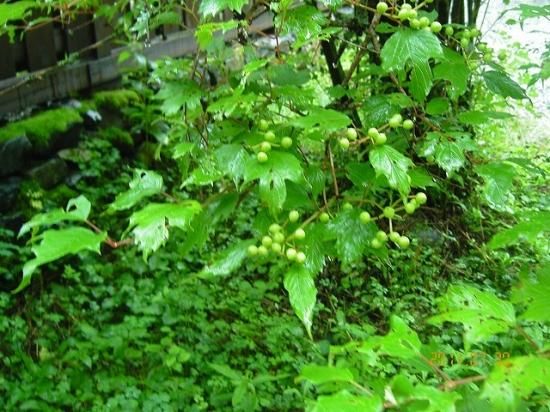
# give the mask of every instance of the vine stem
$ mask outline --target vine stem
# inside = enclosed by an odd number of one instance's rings
[[[516,325],[516,329],[520,335],[521,335],[526,339],[536,352],[540,352],[541,348],[539,346],[534,340],[520,325]]]
[[[330,165],[332,178],[333,178],[333,183],[335,192],[335,196],[340,197],[338,184],[335,171],[334,161],[332,151],[330,145],[331,144],[327,144],[327,151],[329,158]]]

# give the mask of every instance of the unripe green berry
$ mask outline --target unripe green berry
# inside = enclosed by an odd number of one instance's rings
[[[446,26],[445,29],[445,34],[450,37],[451,36],[454,34],[454,30],[452,26]]]
[[[353,128],[348,128],[346,131],[346,135],[349,140],[352,141],[357,139],[357,131]]]
[[[383,214],[386,218],[391,219],[395,216],[395,209],[392,207],[385,207],[383,211]]]
[[[279,232],[278,232],[274,234],[273,237],[274,242],[282,244],[285,241],[285,237],[283,233]]]
[[[261,131],[265,131],[269,128],[269,124],[266,120],[262,119],[259,123],[259,127]]]
[[[353,209],[353,205],[351,203],[347,202],[343,204],[343,210],[348,211]]]
[[[293,142],[292,138],[288,137],[283,137],[281,140],[281,146],[286,149],[290,148],[292,146]]]
[[[281,230],[281,226],[278,224],[276,223],[272,223],[269,228],[269,232],[274,234],[280,232]]]
[[[301,240],[305,238],[306,237],[306,233],[305,232],[302,228],[299,228],[294,232],[294,236],[297,240]]]
[[[302,264],[306,261],[306,257],[305,253],[301,252],[298,252],[296,256],[296,262]]]
[[[257,161],[260,163],[264,163],[268,161],[268,156],[265,152],[261,151],[257,153]]]
[[[408,18],[409,20],[414,19],[417,17],[417,11],[414,9],[412,9],[408,11]]]
[[[269,251],[268,250],[265,246],[262,245],[258,247],[258,253],[260,256],[264,256],[264,257],[268,255]]]
[[[365,224],[370,222],[371,221],[371,217],[369,213],[365,211],[361,212],[359,217],[361,222]]]
[[[410,244],[410,240],[408,237],[404,236],[400,236],[397,242],[397,243],[399,247],[404,249],[408,247]]]
[[[400,234],[397,232],[392,231],[389,235],[389,239],[394,242],[397,243],[400,237]]]
[[[414,125],[414,122],[412,120],[408,119],[406,119],[405,121],[404,119],[402,126],[405,130],[409,130],[413,129]]]
[[[262,142],[260,146],[260,150],[263,152],[269,152],[271,149],[271,144],[269,142],[265,141],[263,142]]]
[[[475,28],[473,28],[470,33],[472,38],[480,36],[481,33],[479,29]]]
[[[348,149],[350,145],[350,141],[346,138],[341,138],[340,140],[339,138],[339,143],[340,147],[344,150],[346,150]]]
[[[420,27],[423,28],[428,27],[430,25],[430,21],[428,17],[424,16],[419,19],[420,21]]]
[[[247,250],[248,255],[251,256],[256,256],[258,253],[258,247],[254,245],[250,245]]]
[[[386,143],[387,139],[387,137],[385,133],[379,133],[379,135],[378,136],[374,138],[374,143],[377,145],[381,145]]]
[[[413,19],[411,19],[409,25],[410,23],[410,27],[414,29],[419,29],[420,27],[420,23],[419,19],[415,18]]]
[[[393,128],[396,128],[400,126],[403,120],[401,115],[399,114],[395,114],[397,115],[392,116],[389,121],[389,126]]]
[[[388,238],[387,234],[383,231],[378,231],[376,234],[376,239],[377,239],[381,242],[386,242]]]
[[[411,4],[405,3],[401,6],[401,9],[406,10],[408,11],[412,9],[412,8]]]
[[[328,223],[330,219],[330,217],[328,213],[324,212],[319,215],[319,220],[323,223]]]
[[[273,244],[273,240],[272,238],[268,236],[264,236],[262,239],[262,245],[268,248]]]
[[[408,19],[409,11],[410,10],[402,9],[398,12],[398,16],[399,20],[404,21]]]
[[[369,128],[367,133],[369,137],[374,139],[375,137],[379,135],[379,131],[376,128],[372,127],[373,128]]]
[[[469,44],[470,43],[468,38],[465,37],[460,40],[460,43],[463,48],[467,48]]]
[[[267,131],[264,135],[265,140],[270,141],[268,142],[273,142],[277,139],[276,138],[275,134],[271,131]]]
[[[371,246],[376,249],[378,249],[382,247],[383,246],[383,242],[382,242],[376,238],[375,238],[371,240]]]
[[[388,9],[389,7],[387,3],[383,2],[379,2],[376,7],[377,13],[381,14],[385,13]]]
[[[278,254],[281,253],[282,249],[282,245],[279,243],[274,242],[271,246],[272,251]]]
[[[298,220],[300,216],[299,212],[295,210],[292,210],[289,214],[289,221],[293,223],[297,221],[299,221]]]
[[[294,248],[290,248],[286,250],[286,257],[291,261],[296,259],[297,255],[297,251]]]
[[[427,196],[424,192],[420,192],[416,194],[415,199],[415,200],[418,205],[422,205],[426,203],[427,201]]]
[[[404,209],[407,214],[412,214],[416,211],[416,207],[417,207],[415,202],[412,201],[405,204]]]
[[[435,33],[439,33],[441,31],[442,27],[441,23],[434,21],[431,25],[431,31]]]
[[[462,37],[465,38],[469,39],[471,38],[471,34],[470,30],[466,29],[462,32]]]

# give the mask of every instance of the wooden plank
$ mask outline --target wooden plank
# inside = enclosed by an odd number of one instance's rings
[[[2,51],[2,55],[0,59],[0,80],[9,78],[15,76],[16,72],[16,68],[15,59],[14,49],[13,45],[9,41],[8,35],[3,35],[5,36],[0,36],[0,50]]]
[[[79,56],[82,59],[93,58],[95,54],[91,49],[83,52],[84,49],[95,43],[94,24],[90,17],[91,16],[81,15],[75,18],[65,29],[64,33],[65,35],[66,49],[67,53],[80,53]]]
[[[48,23],[29,30],[25,36],[25,41],[27,57],[28,69],[30,71],[35,71],[56,65],[57,61],[55,47],[53,23]]]
[[[94,21],[94,35],[96,43],[102,43],[97,47],[95,49],[95,54],[96,58],[100,58],[105,57],[110,55],[111,51],[115,46],[113,40],[105,40],[113,34],[113,28],[105,18],[101,17]]]

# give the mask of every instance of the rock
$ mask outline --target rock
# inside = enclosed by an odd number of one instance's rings
[[[0,177],[16,173],[22,170],[25,166],[27,154],[29,153],[32,148],[32,144],[26,136],[20,136],[0,143]]]
[[[98,111],[89,109],[85,112],[83,116],[85,128],[90,129],[95,129],[96,126],[101,123],[102,119],[102,116]]]
[[[53,158],[29,171],[29,176],[35,180],[43,189],[49,189],[55,186],[64,180],[68,174],[68,168],[66,162],[59,158]]]
[[[9,177],[11,178],[4,179],[0,181],[0,213],[5,213],[11,210],[14,206],[17,200],[20,191],[22,179],[18,177]]]

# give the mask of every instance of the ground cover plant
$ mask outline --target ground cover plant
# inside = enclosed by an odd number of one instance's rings
[[[453,11],[449,22],[444,3],[367,3],[347,1],[252,3],[211,0],[199,4],[195,37],[199,48],[193,58],[146,60],[141,52],[153,31],[162,24],[182,24],[176,12],[181,2],[48,3],[50,16],[66,18],[86,10],[111,19],[130,46],[119,61],[138,63],[124,76],[125,90],[97,95],[87,104],[94,108],[120,112],[121,124],[88,131],[74,151],[63,153],[81,170],[81,180],[57,196],[30,186],[21,199],[34,209],[18,232],[0,231],[5,289],[0,295],[0,371],[0,407],[6,410],[268,410],[363,411],[548,410],[550,404],[549,301],[547,161],[518,146],[498,142],[522,131],[513,118],[515,109],[531,100],[526,88],[548,77],[544,62],[525,68],[525,82],[517,83],[506,69],[506,56],[496,57],[478,29]],[[1,30],[13,34],[31,22],[40,2],[23,1],[0,5]],[[254,18],[267,11],[273,15],[273,45],[263,46],[254,33]],[[550,15],[547,6],[519,8],[519,20]],[[231,11],[231,20],[216,19],[223,11]],[[136,143],[145,149],[133,156]],[[470,15],[480,7],[472,1]]]

